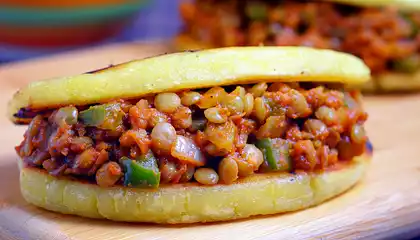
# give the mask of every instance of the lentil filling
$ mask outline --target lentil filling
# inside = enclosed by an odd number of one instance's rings
[[[325,49],[332,49],[353,54],[364,60],[374,74],[380,74],[388,71],[410,73],[417,71],[420,67],[420,12],[414,13],[402,12],[390,7],[375,8],[371,7],[358,7],[329,2],[315,1],[298,1],[286,0],[282,1],[260,0],[230,0],[226,1],[216,0],[196,0],[194,1],[185,1],[180,7],[180,12],[184,22],[184,28],[183,33],[202,43],[215,47],[259,45],[263,44],[267,46],[307,46]]]
[[[80,179],[88,180],[104,187],[118,185],[137,187],[158,187],[160,183],[182,183],[195,181],[201,184],[210,185],[221,183],[230,184],[243,177],[264,172],[308,172],[322,170],[333,167],[340,162],[350,161],[356,156],[362,155],[369,144],[363,126],[368,116],[361,107],[359,91],[346,92],[339,87],[310,83],[269,83],[261,82],[253,85],[218,87],[173,93],[163,93],[134,100],[120,100],[102,104],[82,107],[68,106],[57,109],[49,115],[39,114],[32,119],[21,143],[15,149],[26,165],[44,169],[50,174],[56,176],[65,175]],[[29,109],[22,109],[19,116],[33,116],[34,112]]]

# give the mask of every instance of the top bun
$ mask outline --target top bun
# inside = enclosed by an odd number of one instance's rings
[[[370,80],[370,70],[360,59],[352,55],[329,50],[323,50],[304,47],[230,47],[198,51],[167,54],[121,64],[97,71],[74,76],[34,82],[19,90],[9,103],[8,115],[13,122],[19,122],[16,113],[23,108],[36,111],[55,108],[67,105],[86,105],[104,102],[115,99],[126,99],[139,98],[149,94],[226,85],[255,83],[260,81],[281,82],[303,81],[320,82],[335,82],[347,84],[362,84]]]

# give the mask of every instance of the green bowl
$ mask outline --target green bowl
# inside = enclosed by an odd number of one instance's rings
[[[150,0],[133,0],[122,4],[104,5],[96,7],[51,8],[38,8],[10,7],[0,6],[0,42],[20,45],[43,46],[57,46],[78,45],[97,41],[111,36],[122,30],[136,15],[150,3]]]

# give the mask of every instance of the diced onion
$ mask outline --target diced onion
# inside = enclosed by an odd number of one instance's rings
[[[233,149],[234,145],[235,136],[237,132],[236,126],[230,121],[227,122],[223,124],[215,124],[209,123],[205,130],[205,134],[208,140],[218,147],[217,148],[226,150],[229,152]]]
[[[99,186],[104,187],[109,187],[115,185],[116,182],[121,178],[122,174],[122,170],[118,163],[114,162],[109,162],[103,165],[102,165],[100,169],[96,172],[96,181]]]
[[[316,117],[325,123],[329,126],[331,126],[337,123],[338,122],[338,118],[336,113],[335,110],[326,106],[321,106],[316,110],[315,115]]]
[[[316,119],[309,119],[307,120],[306,120],[303,127],[305,131],[306,131],[312,134],[315,138],[316,139],[324,140],[325,139],[328,137],[329,133],[327,126],[320,120]]]
[[[172,156],[178,159],[182,162],[188,163],[197,166],[203,166],[205,163],[205,157],[197,145],[190,139],[186,137],[178,135],[176,139],[175,144],[172,146],[171,153]]]
[[[241,157],[252,166],[254,171],[258,170],[258,169],[263,162],[264,161],[263,154],[255,145],[251,144],[246,144],[244,148],[242,150]]]
[[[197,104],[201,109],[205,109],[216,106],[216,105],[222,101],[222,100],[227,94],[223,88],[219,87],[214,87],[210,89],[202,96],[202,97]]]
[[[276,138],[283,137],[283,136],[286,131],[288,125],[286,120],[284,116],[271,116],[269,117],[268,117],[265,123],[260,128],[257,133],[257,137],[258,139],[267,138]]]

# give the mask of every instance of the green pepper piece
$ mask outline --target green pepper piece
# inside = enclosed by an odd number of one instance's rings
[[[80,120],[87,126],[92,126],[100,128],[106,130],[115,130],[122,125],[123,121],[124,113],[121,108],[121,104],[105,104],[101,105],[92,106],[88,109],[80,112],[79,115]]]
[[[78,109],[72,106],[67,106],[69,107],[63,107],[57,110],[56,114],[55,112],[54,121],[55,121],[57,125],[61,125],[63,121],[69,125],[72,125],[77,123],[78,115]]]
[[[146,155],[140,157],[135,160],[125,157],[121,157],[120,161],[123,165],[125,174],[124,177],[124,186],[141,187],[145,187],[158,188],[160,181],[160,174],[156,159],[153,154],[149,151]]]
[[[256,145],[262,152],[264,157],[264,161],[266,161],[269,167],[273,171],[292,171],[292,166],[291,158],[289,155],[289,142],[283,139],[279,138],[272,139],[266,138],[257,141]]]
[[[246,7],[245,12],[246,10],[246,15],[252,20],[263,20],[267,18],[267,7],[265,4],[257,2],[250,2]]]
[[[397,60],[393,62],[393,69],[395,69],[397,71],[405,73],[414,73],[420,69],[420,56],[418,55],[413,55],[409,57],[404,59]]]

